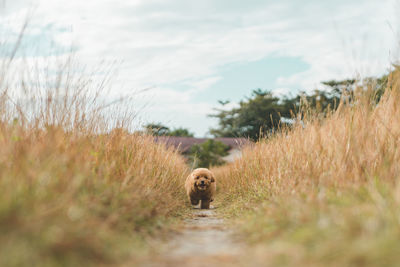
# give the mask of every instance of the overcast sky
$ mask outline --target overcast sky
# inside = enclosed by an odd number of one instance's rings
[[[118,76],[112,89],[115,93],[128,94],[144,88],[153,88],[138,96],[136,102],[138,107],[147,104],[140,114],[141,122],[160,122],[172,127],[187,127],[198,136],[204,136],[215,121],[207,117],[218,104],[216,100],[230,100],[236,103],[257,88],[267,89],[279,94],[295,93],[301,90],[310,91],[320,86],[320,82],[325,80],[384,74],[399,55],[399,21],[395,10],[400,10],[400,2],[393,0],[303,0],[150,0],[71,0],[67,1],[51,0],[0,0],[0,39],[17,35],[26,14],[32,14],[28,30],[24,38],[25,56],[32,58],[42,58],[69,53],[72,49],[83,65],[96,66],[101,60],[122,62],[118,68]]]

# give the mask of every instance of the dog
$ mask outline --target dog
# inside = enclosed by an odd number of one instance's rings
[[[212,172],[206,168],[198,168],[193,171],[187,178],[185,182],[185,186],[186,192],[190,201],[192,205],[198,205],[201,200],[201,209],[210,209],[210,204],[214,199],[216,191],[216,181],[214,176]]]

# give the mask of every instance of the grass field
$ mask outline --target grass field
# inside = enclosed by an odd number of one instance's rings
[[[245,150],[241,159],[232,164],[215,170],[219,179],[220,191],[226,215],[231,217],[234,225],[238,226],[246,240],[253,246],[251,259],[261,264],[268,263],[273,266],[396,266],[400,260],[400,187],[399,179],[400,171],[400,107],[398,103],[400,96],[400,72],[396,71],[389,77],[388,88],[377,106],[374,97],[367,87],[358,88],[353,104],[346,105],[342,104],[336,112],[330,114],[324,119],[309,115],[303,125],[299,125],[290,130],[261,141],[251,148]]]
[[[40,266],[118,264],[133,264],[146,254],[146,240],[163,232],[173,220],[180,221],[181,215],[189,210],[182,185],[189,169],[183,158],[175,151],[153,142],[152,137],[129,133],[123,126],[129,123],[130,116],[123,116],[118,122],[101,112],[103,105],[91,88],[83,87],[84,79],[68,80],[70,91],[40,88],[41,96],[35,96],[33,91],[25,91],[30,100],[28,107],[11,100],[4,86],[1,100],[0,151],[0,266],[18,266],[39,262]],[[352,104],[341,103],[339,109],[323,118],[308,113],[303,123],[263,140],[244,150],[242,158],[231,164],[214,169],[218,179],[219,193],[217,202],[239,234],[249,245],[248,261],[255,265],[289,266],[394,266],[400,259],[400,201],[399,166],[400,109],[397,103],[400,98],[399,72],[394,72],[389,78],[388,88],[377,106],[371,90],[359,88]],[[59,79],[66,77],[63,71]]]
[[[136,114],[131,114],[122,100],[107,102],[108,95],[103,92],[108,80],[93,81],[98,73],[108,73],[108,70],[97,70],[87,75],[69,59],[46,69],[39,66],[29,67],[16,75],[12,57],[2,62],[0,69],[0,266],[63,266],[134,265],[146,256],[148,239],[160,236],[174,220],[180,222],[183,214],[189,210],[183,186],[189,167],[182,156],[172,149],[153,142],[153,137],[127,131]],[[352,103],[341,102],[339,108],[323,117],[306,111],[303,122],[257,143],[243,151],[243,157],[228,165],[214,169],[218,182],[218,198],[215,204],[249,246],[246,262],[259,266],[396,266],[400,260],[400,151],[400,74],[398,70],[389,75],[388,87],[377,105],[370,85],[360,86]]]

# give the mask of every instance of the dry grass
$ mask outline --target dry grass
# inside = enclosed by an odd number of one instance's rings
[[[253,259],[269,263],[273,266],[395,266],[400,260],[400,178],[400,107],[398,102],[400,98],[400,78],[398,70],[392,74],[389,81],[389,87],[376,107],[369,89],[357,91],[355,101],[350,105],[341,105],[337,112],[330,115],[325,119],[307,119],[304,128],[300,125],[289,131],[260,142],[255,147],[245,150],[243,158],[228,166],[215,170],[228,214],[235,215],[248,240],[255,245]]]
[[[129,124],[132,116],[121,108],[124,104],[120,101],[114,105],[115,109],[110,108],[102,91],[106,81],[92,82],[93,76],[80,73],[70,61],[58,66],[57,71],[43,75],[38,68],[20,76],[17,84],[4,70],[1,82],[0,113],[0,266],[26,266],[30,265],[45,266],[79,266],[113,264],[130,260],[141,253],[144,238],[161,229],[165,221],[178,215],[182,210],[185,197],[183,187],[184,179],[189,172],[182,157],[174,151],[154,142],[151,137],[131,134],[121,128]]]

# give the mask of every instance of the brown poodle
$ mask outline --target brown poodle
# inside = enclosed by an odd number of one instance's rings
[[[185,188],[188,196],[192,205],[198,205],[201,199],[201,209],[209,209],[210,203],[214,200],[214,196],[216,191],[216,183],[215,178],[212,172],[205,168],[198,168],[193,171],[187,178],[185,184]]]

